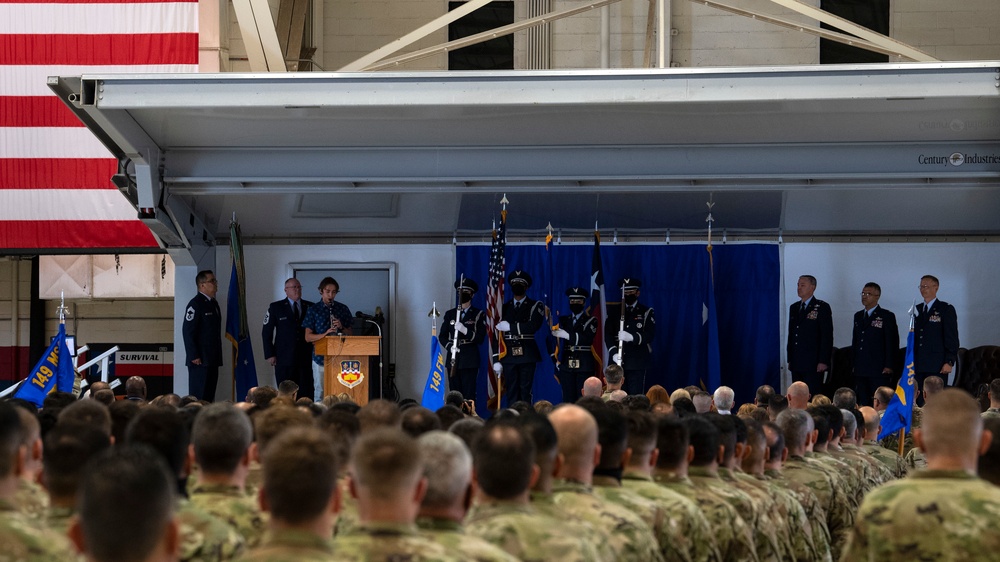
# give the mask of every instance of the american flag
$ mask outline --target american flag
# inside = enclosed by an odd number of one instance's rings
[[[506,225],[507,212],[504,208],[501,212],[501,218],[499,230],[494,229],[490,254],[487,296],[486,320],[489,336],[489,348],[491,361],[497,361],[507,355],[506,345],[496,328],[502,318],[502,308],[504,300],[505,265]],[[502,392],[502,379],[496,375],[491,365],[488,370],[488,407],[493,410],[499,409],[499,399]]]
[[[198,0],[0,0],[0,249],[95,249],[154,248],[159,244],[146,226],[138,220],[136,210],[109,180],[118,170],[118,162],[46,86],[47,76],[119,73],[182,73],[198,71]]]
[[[591,308],[590,314],[594,319],[597,330],[591,349],[593,354],[598,372],[594,375],[603,380],[604,378],[603,372],[608,354],[604,336],[604,327],[606,311],[606,301],[602,261],[600,250],[600,238],[599,231],[595,230],[594,235],[594,247],[592,264],[591,287],[591,296],[590,300]]]

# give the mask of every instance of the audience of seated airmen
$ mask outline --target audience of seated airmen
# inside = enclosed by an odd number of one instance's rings
[[[928,377],[922,390],[926,402],[910,456],[927,464],[908,467],[899,455],[876,442],[881,420],[875,408],[859,407],[852,389],[837,389],[831,402],[813,399],[804,383],[791,384],[785,398],[762,385],[755,410],[728,417],[712,410],[735,411],[728,388],[715,389],[715,397],[696,388],[678,390],[670,408],[664,388],[657,409],[646,396],[627,396],[620,404],[586,392],[577,405],[515,403],[486,422],[458,407],[436,413],[414,404],[375,400],[363,407],[335,398],[301,408],[294,405],[295,389],[261,386],[249,393],[254,405],[203,404],[195,400],[117,400],[110,408],[99,400],[77,400],[69,393],[52,393],[40,409],[19,400],[0,401],[0,560],[74,560],[74,550],[89,560],[420,561],[603,560],[966,560],[989,559],[1000,543],[993,521],[1000,515],[1000,420],[981,415],[975,400],[962,390],[938,388],[939,377]],[[775,422],[759,421],[771,407],[781,411]],[[144,381],[129,380],[137,399]],[[685,393],[706,404],[693,405]]]

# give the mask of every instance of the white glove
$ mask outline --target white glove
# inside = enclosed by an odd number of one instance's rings
[[[457,332],[463,335],[467,335],[468,331],[467,327],[461,322],[457,322],[456,324],[455,322],[455,328]]]
[[[630,342],[634,341],[634,337],[628,332],[624,330],[620,330],[618,334],[619,342]]]
[[[498,375],[503,372],[502,371],[502,367],[501,363],[497,362],[496,361],[493,365],[493,371]]]
[[[568,340],[569,338],[569,333],[564,330],[560,328],[558,328],[554,330],[553,329],[552,334],[556,337],[562,339]]]
[[[501,321],[496,325],[496,329],[502,332],[506,332],[510,331],[510,326],[509,322],[505,321]]]
[[[620,367],[622,360],[622,358],[620,353],[615,353],[612,358],[612,359],[614,363],[619,365]]]

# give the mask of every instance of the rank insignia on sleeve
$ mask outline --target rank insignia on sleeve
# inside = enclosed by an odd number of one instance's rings
[[[186,311],[185,320],[187,321],[191,321],[193,320],[195,315],[195,311],[193,307],[189,306]]]
[[[269,320],[269,311],[265,313],[265,316],[263,322],[264,325],[268,324]]]

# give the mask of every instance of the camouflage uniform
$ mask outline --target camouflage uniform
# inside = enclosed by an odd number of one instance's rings
[[[334,536],[350,532],[359,525],[359,519],[358,508],[356,500],[350,493],[350,476],[344,476],[339,479],[338,484],[341,490],[341,510],[338,515],[338,518],[333,531]]]
[[[186,498],[180,498],[177,503],[176,514],[179,526],[180,560],[204,562],[232,560],[246,551],[246,541],[242,535],[224,521],[197,508]]]
[[[370,562],[456,562],[467,560],[460,554],[449,551],[446,547],[435,542],[430,538],[420,534],[415,524],[380,523],[361,523],[349,532],[336,536],[333,541],[334,555],[329,559],[337,561]]]
[[[597,543],[587,540],[595,535],[590,527],[585,528],[577,523],[554,519],[542,514],[529,504],[519,504],[512,502],[496,502],[485,504],[480,504],[471,510],[466,519],[467,534],[483,539],[522,561],[538,561],[557,560],[571,562],[603,560],[597,549]]]
[[[47,516],[49,505],[49,498],[47,493],[39,484],[18,478],[16,491],[10,502],[31,519],[41,520]]]
[[[636,473],[624,473],[621,484],[627,489],[656,502],[666,512],[668,527],[675,530],[672,548],[675,554],[671,555],[664,551],[664,557],[668,560],[721,561],[722,557],[708,521],[696,503],[680,494],[654,482],[652,477]]]
[[[330,541],[317,536],[309,532],[297,530],[284,529],[271,531],[261,545],[246,553],[239,559],[249,562],[319,562],[334,560],[334,551]]]
[[[886,464],[881,461],[862,447],[855,445],[843,445],[842,447],[845,452],[859,458],[868,464],[874,472],[876,485],[880,485],[888,482],[896,478],[892,470],[890,470]]]
[[[64,507],[50,506],[45,517],[45,525],[51,530],[63,536],[67,536],[72,518],[76,510],[71,507]]]
[[[1000,418],[1000,408],[989,408],[981,414],[982,419],[995,418]]]
[[[826,452],[832,457],[841,461],[850,467],[860,482],[861,496],[858,504],[867,492],[879,484],[877,476],[875,471],[870,464],[858,457],[841,450],[834,450],[831,448]]]
[[[897,452],[884,448],[874,441],[866,441],[863,448],[875,458],[887,466],[889,470],[896,479],[905,477],[907,473],[907,468],[903,458],[899,456]]]
[[[244,484],[244,494],[256,501],[259,490],[263,484],[263,468],[261,463],[257,461],[251,461]]]
[[[861,484],[856,474],[844,463],[825,453],[821,455],[814,452],[807,452],[804,456],[808,462],[824,471],[839,484],[840,488],[846,493],[852,512],[856,513],[863,497]]]
[[[644,522],[640,516],[620,506],[608,503],[594,494],[592,488],[581,483],[558,478],[553,484],[553,492],[552,496],[555,512],[549,514],[556,518],[565,517],[566,514],[591,523],[595,528],[606,530],[608,541],[615,553],[615,559],[625,561],[662,561],[663,559],[651,528]]]
[[[553,495],[535,491],[531,491],[530,500],[530,506],[535,513],[549,521],[558,521],[557,525],[568,528],[568,532],[577,533],[578,540],[587,541],[591,539],[597,552],[599,560],[614,560],[617,552],[614,545],[607,537],[608,531],[602,527],[596,527],[591,521],[582,519],[562,511],[555,504]],[[474,507],[470,513],[478,518],[478,507]]]
[[[892,482],[873,491],[865,500],[859,513],[843,559],[850,560],[910,561],[915,560],[959,561],[996,560],[1000,549],[1000,528],[996,523],[1000,518],[1000,489],[963,471],[927,471],[918,472],[903,480]]]
[[[75,550],[67,537],[40,525],[38,521],[30,518],[18,510],[8,500],[0,500],[0,558],[0,562],[20,562],[28,560],[35,562],[57,561],[61,562],[76,559]]]
[[[725,499],[738,510],[740,516],[744,518],[754,534],[754,542],[758,556],[761,562],[777,561],[782,559],[783,551],[777,536],[777,526],[762,506],[757,504],[754,498],[723,480],[719,474],[714,474],[704,467],[689,467],[688,476],[696,488],[710,492]]]
[[[763,479],[739,471],[728,471],[734,484],[748,493],[760,499],[763,505],[772,504],[767,513],[771,513],[779,532],[779,538],[784,541],[785,553],[782,560],[814,561],[819,559],[812,537],[812,531],[803,508],[793,496],[787,492],[768,485]]]
[[[213,484],[198,484],[191,490],[190,503],[197,508],[224,521],[244,537],[249,548],[253,548],[260,544],[266,531],[267,524],[265,516],[261,513],[255,503],[236,486],[232,486]]]
[[[765,470],[765,475],[756,477],[777,493],[784,493],[792,497],[801,506],[810,530],[810,535],[817,558],[815,559],[824,562],[829,562],[833,559],[830,547],[830,536],[827,524],[828,517],[825,509],[816,495],[805,485],[795,481],[781,478],[781,470]]]
[[[924,469],[927,467],[927,462],[922,452],[919,448],[912,448],[906,455],[904,462],[907,467],[908,471],[912,471]]]
[[[652,478],[656,483],[693,501],[698,505],[708,521],[718,546],[722,560],[733,561],[745,561],[758,560],[753,532],[744,519],[740,516],[735,507],[729,504],[727,500],[703,489],[696,487],[690,478],[657,471]]]
[[[430,538],[435,542],[443,546],[451,552],[459,554],[466,560],[481,562],[513,562],[518,560],[499,548],[470,533],[466,533],[461,523],[444,519],[420,517],[416,522],[421,534]]]
[[[831,553],[833,558],[838,559],[854,521],[854,511],[847,493],[841,482],[831,477],[827,468],[802,456],[789,456],[780,474],[780,478],[801,484],[813,491],[826,511]]]
[[[593,479],[594,493],[599,497],[607,502],[621,506],[640,516],[651,528],[665,559],[672,560],[682,559],[676,547],[679,536],[679,529],[673,521],[667,519],[664,509],[654,501],[644,497],[631,490],[624,488],[620,480],[611,476],[595,475]]]

